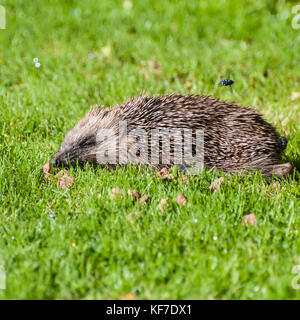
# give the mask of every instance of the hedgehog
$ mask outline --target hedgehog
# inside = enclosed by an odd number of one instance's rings
[[[198,168],[216,168],[232,174],[259,170],[263,176],[269,177],[273,176],[282,177],[290,173],[292,169],[291,163],[280,163],[288,141],[284,137],[280,137],[273,126],[263,119],[262,115],[255,110],[248,107],[243,107],[233,102],[227,102],[209,96],[199,95],[189,95],[169,94],[149,97],[145,95],[127,100],[124,104],[117,105],[111,108],[100,106],[93,107],[84,118],[79,121],[76,126],[67,133],[59,149],[50,163],[53,167],[83,165],[87,163],[104,166],[113,167],[125,165],[129,163],[154,166],[154,168],[169,167],[177,165],[184,169],[195,166],[196,160],[202,161]],[[185,159],[186,150],[189,150],[189,161]]]

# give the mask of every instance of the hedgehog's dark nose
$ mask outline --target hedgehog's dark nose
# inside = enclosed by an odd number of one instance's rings
[[[56,167],[68,167],[70,165],[70,161],[68,157],[67,159],[64,154],[58,153],[60,154],[56,154],[50,162],[51,166]]]
[[[50,164],[54,167],[59,167],[60,165],[61,164],[59,159],[55,157],[51,160]]]

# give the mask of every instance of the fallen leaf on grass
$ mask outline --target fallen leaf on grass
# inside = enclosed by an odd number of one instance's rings
[[[58,179],[58,184],[59,188],[64,189],[71,187],[74,183],[74,179],[68,175],[68,171],[65,171],[61,170],[53,177]],[[51,170],[51,166],[49,162],[48,162],[43,165],[42,169],[44,173],[44,177],[46,179],[44,180],[51,181],[50,170]]]
[[[185,184],[189,184],[189,181],[187,175],[183,174],[182,177],[182,179]]]
[[[214,193],[216,192],[219,187],[220,189],[222,182],[223,184],[224,178],[225,177],[220,177],[222,178],[216,179],[214,180],[210,186],[210,190]]]
[[[176,199],[177,203],[181,206],[185,206],[187,205],[187,201],[185,197],[183,196],[185,195],[179,194]]]
[[[64,171],[62,170],[60,170],[55,176],[55,178],[59,178],[63,176],[64,175]]]
[[[44,173],[44,178],[49,181],[50,179],[50,168],[51,170],[50,163],[48,162],[43,165],[42,169]]]
[[[140,194],[136,191],[138,190],[128,190],[127,194],[129,195],[127,196],[130,196],[132,201],[137,199],[140,198]]]
[[[166,167],[162,168],[157,174],[158,176],[163,175],[167,175],[169,171]]]
[[[50,171],[50,163],[48,162],[44,164],[42,168],[44,173],[49,173]]]
[[[143,195],[140,199],[140,203],[143,204],[145,204],[146,203],[148,199],[148,195]]]
[[[156,176],[161,179],[164,180],[172,180],[174,179],[174,175],[169,173],[170,170],[166,168],[162,168],[161,170],[156,173]]]
[[[124,194],[124,190],[118,188],[114,188],[113,187],[112,192],[110,196],[111,199],[117,199],[119,195],[120,197],[120,195],[123,196]]]
[[[159,209],[162,213],[164,210],[164,208],[169,206],[169,204],[168,199],[165,199],[165,198],[161,200],[158,206]]]
[[[170,181],[176,181],[174,174],[170,173],[172,169],[168,169],[164,167],[160,171],[156,172],[156,176],[158,179]]]
[[[275,189],[277,191],[281,189],[281,186],[279,182],[277,181],[273,183],[273,189]]]
[[[255,215],[256,214],[251,214],[253,213],[246,215],[242,218],[244,218],[244,225],[246,226],[251,225],[256,226],[257,224],[257,219]]]
[[[172,172],[172,168],[167,169],[167,168],[163,167],[160,171],[156,172],[156,177],[159,179],[169,181],[173,181],[179,183],[181,179],[185,184],[189,184],[189,182],[188,178],[186,174],[182,174],[182,177],[179,176],[175,177],[174,174],[170,173]]]
[[[65,189],[71,187],[74,183],[74,179],[68,175],[67,171],[61,178],[60,177],[58,181],[58,185],[61,189]]]

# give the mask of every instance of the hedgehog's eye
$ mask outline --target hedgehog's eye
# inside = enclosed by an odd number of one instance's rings
[[[80,147],[89,147],[93,145],[94,143],[93,139],[87,139],[83,140],[80,144]]]

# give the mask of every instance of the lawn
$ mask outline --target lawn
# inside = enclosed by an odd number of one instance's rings
[[[6,289],[0,290],[0,299],[117,299],[121,298],[150,299],[300,299],[300,291],[295,284],[300,274],[293,273],[300,264],[299,213],[299,128],[300,76],[299,72],[300,30],[292,27],[292,8],[298,3],[289,1],[163,1],[159,0],[123,1],[24,1],[0,0],[0,5],[6,8],[6,28],[0,32],[0,258],[6,277]],[[68,173],[76,181],[70,188],[60,189],[55,180],[46,181],[41,168],[56,152],[66,133],[95,103],[111,107],[143,92],[149,95],[168,93],[201,93],[255,108],[289,140],[284,161],[294,164],[293,177],[276,183],[265,181],[258,172],[245,177],[229,176],[214,170],[206,171],[187,184],[181,179],[163,181],[155,179],[149,169],[140,170],[133,166],[112,172],[100,167],[71,168]],[[218,80],[226,76],[228,69],[234,82],[233,93],[226,87],[215,86]],[[126,195],[132,188],[149,197],[144,206]],[[211,181],[222,176],[225,181],[215,193],[210,192]],[[244,226],[243,217],[251,213],[256,215],[257,225]],[[175,199],[181,193],[187,198],[187,205],[179,206]],[[111,199],[112,188],[124,189],[125,194]],[[170,204],[162,211],[157,207],[164,197]],[[41,66],[33,62],[37,57]]]

